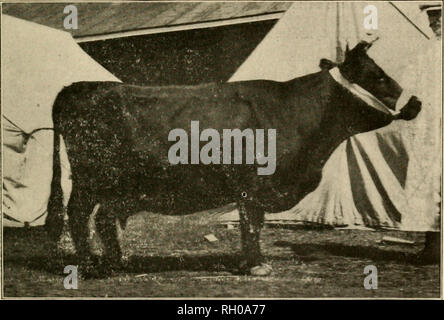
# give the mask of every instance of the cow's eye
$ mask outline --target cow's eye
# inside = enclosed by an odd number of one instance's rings
[[[384,82],[386,79],[384,77],[380,77],[379,79],[378,77],[378,82]]]

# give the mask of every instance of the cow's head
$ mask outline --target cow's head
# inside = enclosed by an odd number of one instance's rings
[[[391,110],[395,110],[397,101],[400,97],[403,90],[396,81],[389,76],[368,56],[367,51],[377,39],[377,38],[372,41],[361,41],[352,50],[346,49],[344,62],[340,64],[336,64],[326,59],[321,59],[320,64],[321,69],[328,70],[336,67],[340,70],[340,75],[353,85],[357,85],[364,89],[379,100],[386,107]],[[403,107],[398,115],[391,115],[387,118],[391,120],[398,119],[410,120],[416,117],[421,108],[421,102],[415,97],[411,97],[407,104]],[[376,126],[368,129],[376,129],[377,125]]]
[[[372,94],[381,101],[388,107],[393,110],[395,110],[396,102],[402,93],[402,89],[397,82],[387,75],[367,54],[367,50],[372,46],[372,42],[361,41],[351,50],[346,50],[344,62],[338,66],[343,76],[351,82],[357,84]]]

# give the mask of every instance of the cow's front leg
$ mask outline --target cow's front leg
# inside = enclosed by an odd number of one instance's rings
[[[260,232],[264,223],[264,210],[258,204],[251,200],[242,200],[238,202],[240,222],[242,252],[241,271],[248,272],[252,275],[265,276],[271,273],[272,267],[264,263],[264,259],[261,253],[260,244]]]

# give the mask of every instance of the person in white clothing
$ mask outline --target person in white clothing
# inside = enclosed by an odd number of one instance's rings
[[[425,200],[430,205],[420,208],[427,211],[426,216],[430,218],[430,231],[426,232],[425,246],[418,257],[421,262],[428,263],[438,263],[440,259],[440,218],[441,196],[441,167],[442,163],[441,154],[441,128],[442,118],[441,114],[442,94],[440,87],[442,66],[441,65],[441,3],[422,4],[418,8],[427,14],[430,27],[435,35],[434,39],[430,39],[430,45],[424,53],[419,57],[411,70],[407,70],[405,74],[413,84],[411,89],[423,100],[423,111],[412,124],[414,127],[411,145],[411,154],[416,154],[416,159],[410,160],[407,174],[406,191],[413,203],[419,199]]]

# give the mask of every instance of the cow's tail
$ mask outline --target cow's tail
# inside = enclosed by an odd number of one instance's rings
[[[55,103],[53,110],[54,129],[53,146],[53,175],[51,183],[51,191],[48,206],[48,213],[45,226],[50,240],[56,242],[59,240],[63,231],[64,219],[63,192],[61,182],[61,172],[60,149],[60,144],[61,136],[60,131],[58,128],[58,122],[55,116],[57,106]]]

